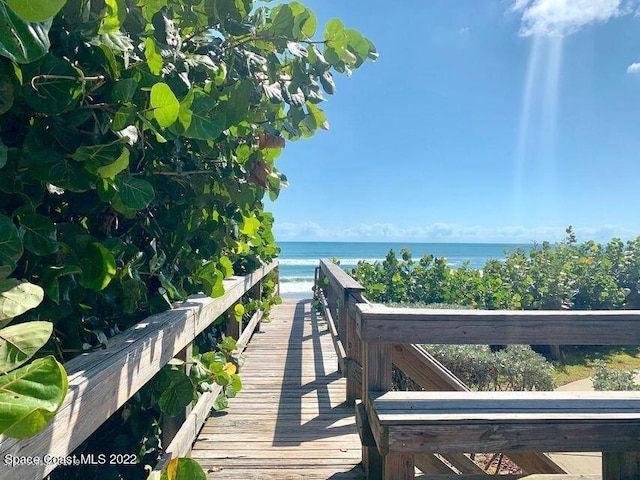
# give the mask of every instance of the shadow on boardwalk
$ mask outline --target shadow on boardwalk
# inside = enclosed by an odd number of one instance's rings
[[[362,479],[361,449],[352,408],[345,405],[345,381],[337,371],[337,359],[325,320],[314,311],[310,300],[287,301],[271,310],[271,323],[263,323],[260,332],[256,333],[245,354],[245,363],[240,372],[244,385],[237,397],[231,400],[228,411],[216,414],[208,419],[193,448],[192,455],[202,465],[210,479],[235,479],[242,480],[263,479],[294,480],[319,479],[346,480]]]

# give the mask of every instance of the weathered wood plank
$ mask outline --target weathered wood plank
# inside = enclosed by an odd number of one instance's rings
[[[603,480],[637,480],[640,476],[640,452],[635,451],[631,452],[603,452],[602,459],[602,474]]]
[[[214,299],[203,296],[194,296],[170,311],[151,316],[119,335],[110,339],[107,348],[79,356],[65,364],[69,379],[69,389],[65,400],[53,420],[36,436],[20,441],[0,436],[0,459],[7,455],[39,457],[46,455],[61,457],[68,455],[157,373],[161,368],[267,273],[278,265],[274,262],[245,277],[233,277],[224,281],[225,294],[221,297]],[[0,461],[0,478],[25,479],[40,479],[53,469],[54,465],[46,465],[11,467]]]
[[[505,475],[495,476],[500,480],[602,480],[601,475],[582,475],[560,474],[518,474],[514,475]],[[487,475],[472,475],[466,476],[452,475],[437,475],[420,476],[416,477],[416,480],[487,480]]]
[[[211,391],[203,393],[177,432],[175,436],[166,448],[154,471],[161,471],[168,463],[171,459],[181,457],[187,456],[197,436],[210,412],[217,397],[223,389],[220,385],[215,385]],[[254,314],[237,342],[238,349],[233,355],[240,356],[243,352],[263,316],[261,309]]]
[[[340,266],[335,264],[329,259],[320,259],[320,266],[321,270],[330,283],[332,283],[341,290],[363,291],[366,289],[361,285],[352,277],[345,272]]]
[[[555,344],[578,345],[640,345],[640,311],[504,311],[392,308],[379,305],[359,304],[357,308],[357,328],[362,340],[371,342],[404,343],[409,339],[416,344]]]
[[[231,402],[227,413],[217,413],[207,420],[191,453],[209,472],[212,479],[229,478],[240,479],[297,478],[349,479],[362,477],[362,470],[360,466],[361,449],[352,408],[345,406],[345,380],[337,371],[337,363],[328,323],[312,310],[311,302],[303,301],[296,304],[288,303],[275,307],[271,313],[272,322],[262,324],[263,333],[254,336],[245,353],[245,363],[242,369],[243,389]],[[275,347],[272,343],[274,339],[279,339]]]
[[[399,368],[411,378],[415,382],[426,390],[457,391],[469,391],[468,387],[463,383],[448,370],[441,365],[435,358],[418,345],[410,344],[395,344],[392,351],[393,355],[393,364]]]

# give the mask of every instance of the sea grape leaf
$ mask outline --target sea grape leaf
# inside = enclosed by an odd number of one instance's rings
[[[17,229],[11,220],[7,217],[1,214],[0,215],[0,269],[3,265],[8,267],[6,274],[7,274],[14,270],[17,262],[23,253],[23,247]],[[0,278],[2,272],[0,270]]]
[[[117,174],[126,169],[129,165],[129,161],[130,153],[127,148],[123,148],[121,155],[114,161],[110,164],[98,167],[95,169],[95,173],[102,178],[114,178]]]
[[[194,460],[190,458],[173,458],[159,476],[159,480],[206,480],[206,474],[200,465]]]
[[[153,187],[150,183],[145,180],[136,178],[132,176],[118,176],[115,180],[114,185],[122,202],[128,209],[139,210],[146,208],[152,201],[155,195]]]
[[[160,75],[163,67],[163,59],[157,48],[155,43],[152,38],[146,38],[144,45],[145,45],[144,52],[149,70],[155,75]]]
[[[50,254],[56,251],[58,247],[56,232],[56,227],[50,218],[39,214],[30,214],[18,217],[21,226],[20,230],[23,236],[24,248],[38,255],[42,256]]]
[[[131,78],[128,78],[120,80],[115,83],[111,91],[111,97],[112,101],[116,102],[121,103],[129,102],[137,91],[138,83],[135,79]]]
[[[170,87],[165,83],[159,82],[154,85],[151,90],[150,101],[151,106],[154,110],[154,115],[159,125],[164,128],[171,126],[177,120],[180,108],[180,104]]]
[[[50,114],[57,114],[62,112],[77,103],[84,90],[84,85],[80,78],[83,73],[68,60],[49,54],[40,61],[39,68],[39,76],[34,77],[25,88],[24,98],[31,108],[38,112]]]
[[[53,331],[53,323],[45,321],[32,321],[7,327],[0,330],[0,375],[5,374],[19,367],[31,358],[40,348],[44,346],[50,337]]]
[[[216,105],[216,101],[204,93],[196,92],[195,97],[191,105],[191,120],[188,127],[183,134],[185,137],[203,140],[216,140],[224,130],[226,119],[222,112],[213,113],[212,111]]]
[[[115,259],[110,251],[100,243],[95,242],[90,244],[86,247],[85,254],[81,260],[82,275],[79,280],[80,284],[85,287],[95,291],[100,291],[106,287],[116,273],[116,263]]]
[[[183,373],[180,375],[173,379],[167,389],[162,394],[158,402],[161,411],[171,417],[174,417],[183,412],[186,406],[190,404],[193,398],[194,388],[193,384],[188,376]]]
[[[219,266],[222,272],[224,273],[225,277],[229,277],[233,275],[235,273],[234,272],[231,260],[227,257],[226,256],[222,256],[219,261]]]
[[[20,282],[14,279],[6,279],[0,281],[0,324],[15,317],[16,317],[37,306],[41,303],[44,297],[44,292],[42,288],[28,282]]]
[[[48,35],[51,24],[51,20],[41,23],[34,23],[25,21],[10,9],[2,2],[0,2],[0,34],[0,55],[21,64],[25,64],[33,62],[43,57],[48,51],[50,47],[50,43]]]
[[[30,22],[43,22],[55,16],[58,12],[65,4],[67,0],[6,0],[6,4],[21,18],[25,21]]]
[[[98,34],[110,34],[118,32],[126,17],[126,5],[124,0],[104,0],[105,8],[102,18]]]
[[[6,375],[0,375],[0,433],[14,438],[24,438],[34,435],[45,427],[47,423],[54,415],[64,400],[68,387],[68,381],[66,373],[62,365],[57,362],[53,356],[47,356],[15,370]]]
[[[260,226],[260,222],[258,219],[251,217],[243,217],[243,221],[239,231],[244,234],[250,237],[254,237],[256,234]]]

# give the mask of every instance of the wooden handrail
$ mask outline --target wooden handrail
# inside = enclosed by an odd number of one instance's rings
[[[347,403],[355,404],[356,400],[362,398],[362,346],[360,337],[356,330],[356,319],[357,311],[366,305],[373,310],[386,307],[370,304],[362,294],[366,289],[341,268],[328,259],[321,259],[315,277],[317,292],[321,292],[318,296],[322,301],[328,316],[335,318],[340,316],[340,311],[344,316],[344,327],[338,334],[339,339],[333,340],[343,346],[346,355],[343,374],[347,381]],[[406,336],[402,341],[393,346],[392,361],[415,381],[424,387],[440,390],[455,390],[464,391],[469,389],[438,362],[423,350],[421,346],[414,344],[406,344]],[[564,473],[563,469],[556,464],[545,453],[519,453],[512,456],[525,470],[543,473]],[[448,461],[462,471],[466,468],[463,458],[449,455]],[[417,343],[414,337],[410,336],[411,341]],[[423,458],[422,460],[431,462],[431,459]],[[425,371],[428,364],[429,372]],[[431,472],[438,471],[431,468]],[[431,343],[429,340],[422,343]]]
[[[61,407],[50,423],[37,435],[21,440],[0,436],[0,478],[23,479],[41,479],[54,469],[58,461],[68,456],[121,406],[141,388],[165,365],[177,354],[188,346],[201,332],[218,318],[247,292],[261,281],[268,273],[277,268],[279,264],[275,261],[251,274],[224,280],[225,293],[222,297],[212,298],[201,295],[192,296],[171,310],[148,317],[110,340],[106,349],[80,355],[65,364],[69,381],[69,390]],[[12,466],[6,462],[9,458],[30,460],[31,465]],[[197,413],[198,421],[205,418],[208,410]],[[190,443],[194,440],[182,439],[184,443]],[[192,431],[199,431],[194,422]]]
[[[357,306],[357,330],[363,340],[378,343],[405,343],[408,338],[414,343],[432,344],[546,344],[585,345],[640,345],[640,310],[600,311],[551,311],[531,310],[527,311],[493,310],[453,310],[414,308],[393,308],[380,305],[362,304]]]

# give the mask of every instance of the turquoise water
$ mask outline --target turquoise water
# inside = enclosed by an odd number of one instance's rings
[[[285,296],[303,297],[311,294],[315,269],[320,258],[330,258],[337,257],[340,261],[343,268],[355,267],[359,260],[366,260],[370,262],[383,260],[391,248],[399,255],[401,248],[409,248],[414,259],[418,259],[424,254],[428,254],[438,257],[444,257],[453,269],[468,261],[471,268],[482,268],[489,259],[505,259],[505,250],[509,253],[517,248],[532,249],[532,244],[489,244],[467,243],[399,243],[395,242],[385,243],[359,242],[279,242],[281,253],[279,258],[280,268],[281,293]]]

